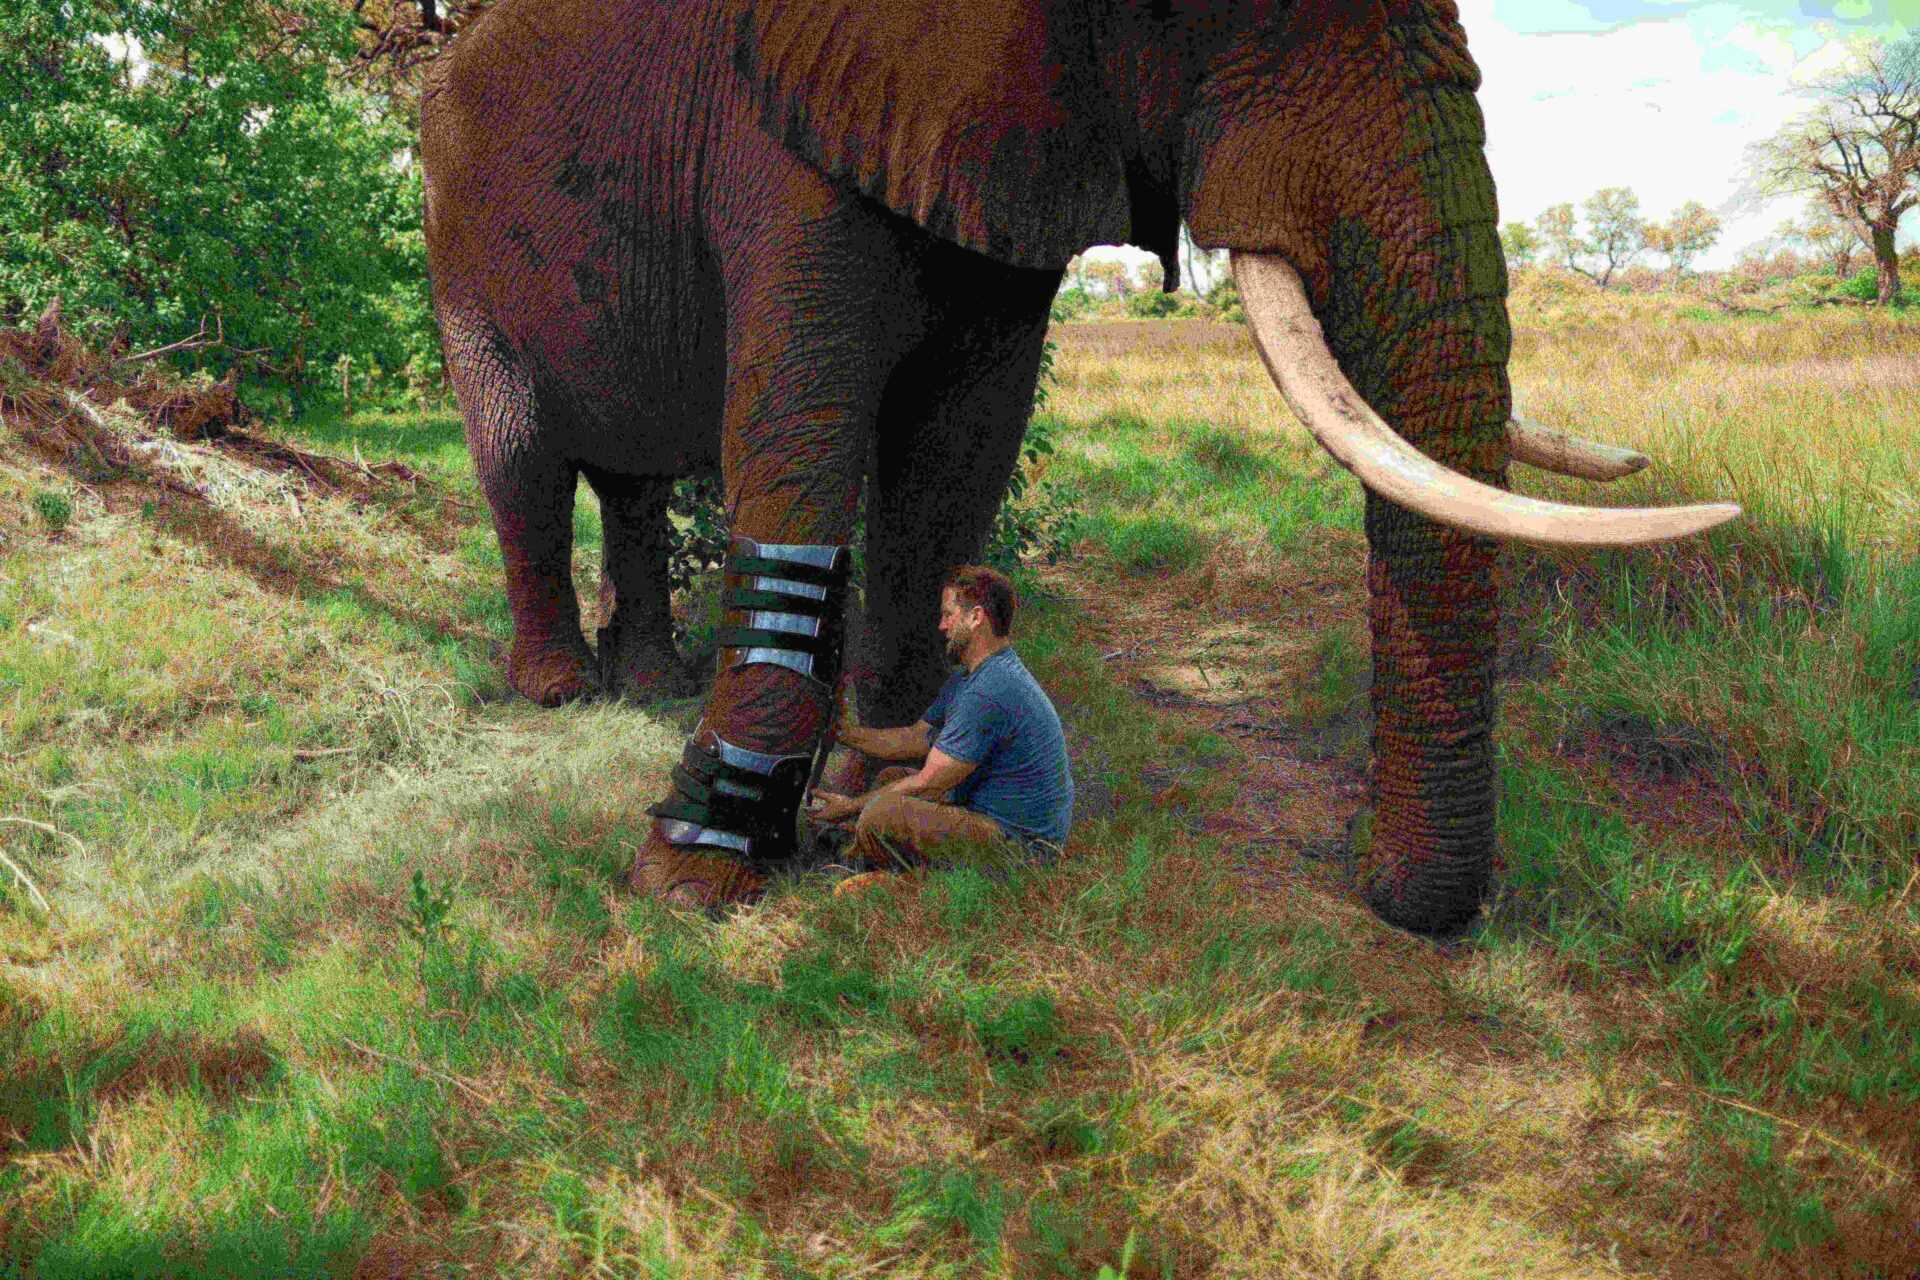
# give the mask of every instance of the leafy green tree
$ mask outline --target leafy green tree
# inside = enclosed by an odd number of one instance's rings
[[[412,361],[423,377],[437,376],[437,342],[426,302],[419,180],[407,158],[410,137],[371,97],[337,83],[334,72],[355,50],[351,12],[327,0],[10,0],[0,11],[0,264],[0,316],[32,315],[57,295],[81,336],[155,346],[204,330],[225,340],[194,355],[217,369],[240,360],[300,382],[349,356],[359,368],[398,369]]]
[[[1569,201],[1546,208],[1536,218],[1534,224],[1540,243],[1551,257],[1570,270],[1578,270],[1577,264],[1581,257],[1589,251],[1589,246],[1579,233],[1577,219],[1573,206]]]
[[[1801,192],[1812,197],[1872,251],[1877,271],[1876,300],[1885,306],[1901,296],[1896,238],[1902,218],[1920,199],[1920,34],[1893,45],[1877,44],[1861,49],[1852,64],[1816,83],[1808,90],[1818,101],[1815,108],[1748,150],[1750,193],[1761,198]]]
[[[1530,266],[1543,247],[1543,237],[1536,228],[1519,221],[1510,221],[1502,227],[1499,234],[1503,250],[1509,267],[1519,267]]]
[[[1599,190],[1584,202],[1583,209],[1589,229],[1587,237],[1591,254],[1597,261],[1592,270],[1577,268],[1603,289],[1608,287],[1614,274],[1631,263],[1646,246],[1646,223],[1639,217],[1639,199],[1628,187],[1612,187]]]
[[[1644,234],[1646,247],[1667,257],[1677,277],[1685,275],[1693,261],[1712,247],[1718,240],[1723,228],[1719,217],[1697,201],[1689,201],[1681,206],[1666,223],[1647,224]]]
[[[1588,229],[1583,235],[1571,203],[1555,205],[1542,212],[1535,220],[1535,228],[1550,254],[1568,269],[1585,276],[1603,289],[1608,287],[1614,275],[1632,262],[1646,246],[1646,223],[1640,218],[1638,199],[1628,187],[1601,188],[1581,205]]]

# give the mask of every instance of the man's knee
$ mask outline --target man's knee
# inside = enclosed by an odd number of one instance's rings
[[[856,834],[871,836],[899,833],[903,828],[903,820],[910,801],[892,792],[873,797],[862,810],[856,824]]]

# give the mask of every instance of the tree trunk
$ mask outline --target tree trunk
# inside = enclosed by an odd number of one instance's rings
[[[1899,296],[1900,284],[1898,256],[1895,246],[1895,229],[1893,225],[1877,224],[1872,227],[1872,247],[1876,262],[1877,276],[1877,304],[1883,306],[1890,305]]]

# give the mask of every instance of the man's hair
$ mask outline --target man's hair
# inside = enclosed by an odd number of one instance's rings
[[[943,583],[943,589],[952,589],[963,608],[978,606],[984,610],[996,637],[1003,637],[1009,634],[1017,600],[1013,586],[1005,575],[990,567],[977,565],[960,565],[950,570]]]

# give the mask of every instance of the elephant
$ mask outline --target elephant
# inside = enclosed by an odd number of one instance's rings
[[[978,558],[1016,460],[1037,380],[1051,301],[1071,257],[1097,244],[1129,244],[1159,255],[1172,290],[1182,221],[1200,247],[1229,249],[1256,343],[1287,403],[1366,487],[1374,755],[1371,836],[1356,863],[1359,888],[1378,917],[1417,934],[1455,934],[1475,917],[1488,890],[1494,844],[1495,553],[1500,540],[1620,545],[1686,535],[1730,517],[1731,506],[1605,510],[1533,501],[1504,488],[1511,460],[1604,478],[1644,460],[1511,419],[1505,268],[1467,38],[1451,0],[501,0],[431,68],[421,104],[428,266],[451,379],[502,551],[514,626],[509,682],[543,704],[593,693],[597,671],[644,688],[671,668],[662,507],[671,478],[718,466],[733,536],[714,686],[627,877],[636,891],[711,907],[752,897],[793,846],[794,819],[845,676],[868,724],[911,724],[946,673],[934,617],[943,572]],[[570,574],[570,507],[581,474],[604,500],[613,615],[597,660],[582,637]],[[865,627],[843,657],[847,557],[864,493]]]

